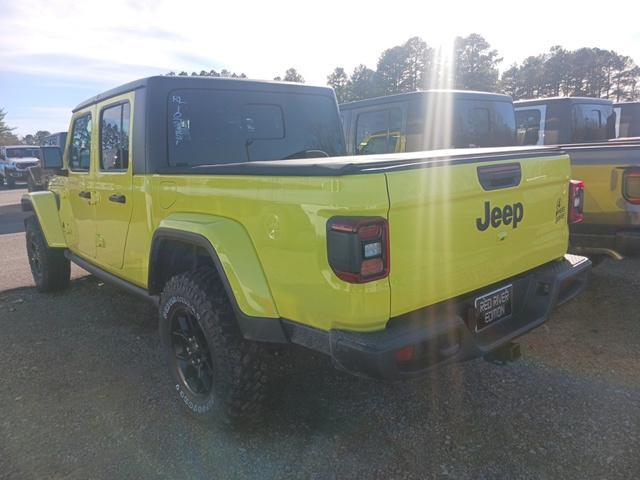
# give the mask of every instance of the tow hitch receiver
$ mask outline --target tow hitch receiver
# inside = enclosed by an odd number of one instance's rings
[[[520,344],[514,342],[510,342],[492,351],[483,358],[490,363],[498,365],[505,365],[508,363],[514,362],[521,357],[521,353]]]

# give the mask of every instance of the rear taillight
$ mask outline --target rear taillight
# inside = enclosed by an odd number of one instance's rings
[[[379,279],[388,276],[390,264],[389,257],[389,233],[387,220],[381,217],[333,217],[327,223],[327,241],[328,261],[335,274],[342,280],[352,283],[363,283]]]
[[[582,222],[584,218],[583,212],[584,202],[584,181],[570,180],[569,191],[569,209],[568,222],[571,224]]]
[[[623,195],[626,201],[633,204],[640,204],[640,169],[627,169],[623,174]]]

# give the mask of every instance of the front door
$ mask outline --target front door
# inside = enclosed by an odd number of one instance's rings
[[[93,258],[96,254],[94,210],[94,204],[92,154],[95,149],[92,128],[92,109],[76,114],[72,126],[71,138],[67,155],[68,176],[65,189],[61,193],[61,210],[60,214],[63,222],[63,230],[70,250],[85,257]]]
[[[120,269],[123,267],[124,253],[129,224],[132,212],[132,163],[130,159],[130,133],[132,102],[133,96],[129,94],[111,100],[103,106],[99,106],[99,145],[96,166],[96,180],[95,184],[96,202],[95,208],[96,230],[97,263],[104,267]]]

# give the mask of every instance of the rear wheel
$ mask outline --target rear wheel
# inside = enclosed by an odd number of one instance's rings
[[[6,179],[8,188],[12,188],[15,187],[15,179],[14,179],[10,177]]]
[[[25,219],[26,241],[26,245],[28,256],[30,266],[36,287],[40,292],[47,292],[61,290],[68,286],[70,279],[70,262],[64,255],[64,251],[60,249],[49,248],[47,244],[36,217],[32,216]]]
[[[207,268],[174,276],[166,284],[161,295],[160,314],[160,335],[167,363],[178,400],[191,415],[202,421],[218,420],[229,423],[257,416],[266,397],[268,379],[266,350],[262,345],[244,339],[237,325],[234,313],[225,291],[214,270]]]

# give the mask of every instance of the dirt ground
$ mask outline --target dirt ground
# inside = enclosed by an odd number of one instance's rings
[[[640,260],[606,261],[592,272],[588,289],[577,299],[558,309],[547,324],[520,339],[524,358],[503,368],[480,360],[436,370],[430,378],[400,383],[383,383],[355,378],[333,370],[325,358],[298,348],[285,354],[283,375],[276,386],[273,404],[261,424],[239,430],[196,424],[185,416],[170,391],[170,382],[160,357],[155,313],[146,304],[76,269],[70,290],[54,295],[38,294],[31,285],[19,210],[12,208],[22,191],[0,191],[0,283],[0,479],[178,478],[226,479],[235,478],[347,479],[432,478],[478,479],[639,478],[640,468]]]

